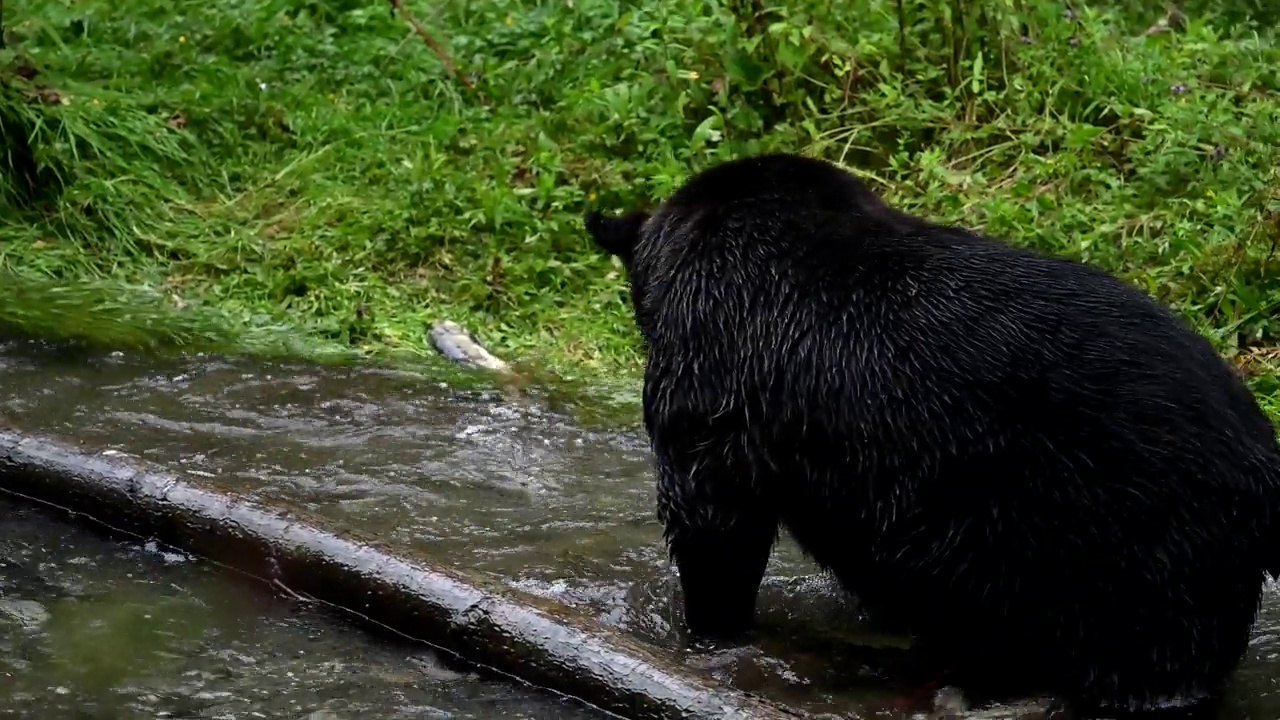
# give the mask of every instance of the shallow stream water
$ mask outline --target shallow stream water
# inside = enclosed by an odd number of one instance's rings
[[[608,717],[573,702],[528,687],[482,679],[441,662],[429,649],[373,636],[330,616],[297,608],[266,593],[260,584],[148,544],[113,542],[44,511],[0,499],[0,717],[38,720],[154,718],[283,718],[305,720],[468,718],[521,718],[591,720]]]
[[[869,666],[858,647],[886,641],[858,623],[855,610],[821,580],[788,539],[775,552],[760,602],[761,640],[750,651],[690,656],[680,636],[674,579],[667,564],[654,511],[652,470],[643,438],[634,434],[589,431],[533,402],[512,401],[495,392],[454,390],[411,373],[362,368],[256,363],[207,358],[146,362],[119,355],[59,357],[23,344],[0,353],[0,415],[20,428],[79,440],[92,448],[121,450],[197,476],[204,482],[277,506],[301,508],[329,520],[334,528],[356,528],[406,555],[493,575],[519,588],[553,598],[671,652],[737,686],[807,710],[835,712],[884,707],[899,690]],[[1223,720],[1275,720],[1280,717],[1280,600],[1269,594],[1250,658],[1238,675],[1236,696]]]

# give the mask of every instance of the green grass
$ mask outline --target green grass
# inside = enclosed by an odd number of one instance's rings
[[[0,266],[0,326],[134,345],[226,345],[259,352],[431,356],[424,326],[444,317],[464,323],[497,354],[572,378],[634,387],[641,357],[619,266],[591,250],[578,218],[588,202],[616,208],[660,199],[691,172],[713,161],[768,149],[802,150],[851,163],[897,205],[1101,266],[1140,285],[1183,312],[1229,356],[1248,359],[1259,396],[1280,414],[1280,386],[1269,354],[1280,336],[1280,170],[1280,43],[1238,22],[1265,21],[1253,0],[1190,6],[1185,32],[1141,35],[1159,15],[1138,2],[1064,6],[1047,0],[904,1],[905,33],[894,0],[867,0],[851,10],[815,0],[770,4],[757,16],[751,1],[457,0],[407,3],[476,85],[473,91],[454,79],[410,27],[378,0],[8,0],[4,7],[8,49],[0,52]]]

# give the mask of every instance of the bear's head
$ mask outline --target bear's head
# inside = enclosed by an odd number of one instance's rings
[[[680,324],[688,320],[690,297],[714,298],[737,292],[744,276],[776,277],[776,264],[833,251],[824,246],[843,246],[842,252],[855,252],[862,242],[841,242],[840,238],[894,237],[913,231],[918,221],[891,208],[848,170],[824,160],[777,152],[732,160],[699,171],[654,208],[607,215],[591,209],[584,214],[584,228],[598,249],[619,259],[627,272],[632,303],[642,336],[654,336],[662,330],[661,316],[669,310]]]
[[[635,248],[639,240],[644,223],[651,217],[648,211],[634,211],[618,216],[608,216],[593,210],[586,213],[584,219],[585,229],[597,247],[609,254],[618,257],[630,272]]]
[[[617,215],[606,215],[593,210],[584,215],[584,227],[598,249],[619,259],[627,272],[631,300],[636,322],[643,338],[649,339],[651,309],[648,305],[652,295],[648,278],[653,274],[654,254],[653,222],[655,213],[645,210],[636,210]]]

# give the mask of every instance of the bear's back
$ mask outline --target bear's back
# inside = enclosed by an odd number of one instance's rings
[[[649,339],[649,377],[663,380],[654,391],[695,413],[728,419],[770,418],[765,428],[743,431],[796,455],[790,461],[806,466],[805,448],[819,447],[850,460],[863,477],[930,474],[942,466],[987,466],[988,474],[1023,475],[1038,467],[1049,473],[1129,473],[1135,487],[1155,473],[1201,474],[1205,482],[1254,483],[1276,463],[1273,428],[1240,379],[1201,335],[1138,289],[1093,267],[1016,247],[980,234],[917,219],[887,207],[850,175],[825,163],[767,156],[719,166],[690,184],[664,205],[636,263],[656,282]],[[1192,442],[1206,452],[1181,454]]]

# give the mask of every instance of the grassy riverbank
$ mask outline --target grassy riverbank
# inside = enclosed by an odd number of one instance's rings
[[[446,316],[472,328],[495,353],[582,378],[634,377],[640,360],[619,269],[591,251],[577,221],[587,201],[617,206],[659,198],[696,166],[762,148],[806,149],[858,165],[895,204],[1098,264],[1144,286],[1185,313],[1229,355],[1252,357],[1260,393],[1275,400],[1278,388],[1266,348],[1278,345],[1280,292],[1280,43],[1192,9],[1184,32],[1142,35],[1159,15],[1027,0],[1017,17],[983,2],[958,18],[939,0],[904,3],[908,32],[899,33],[896,1],[874,0],[855,18],[803,0],[753,21],[743,0],[724,3],[458,0],[407,5],[445,47],[467,81],[457,80],[403,19],[375,0],[78,0],[6,0],[0,99],[0,267],[22,279],[0,281],[0,324],[111,341],[234,342],[262,351],[430,354],[424,326]]]

